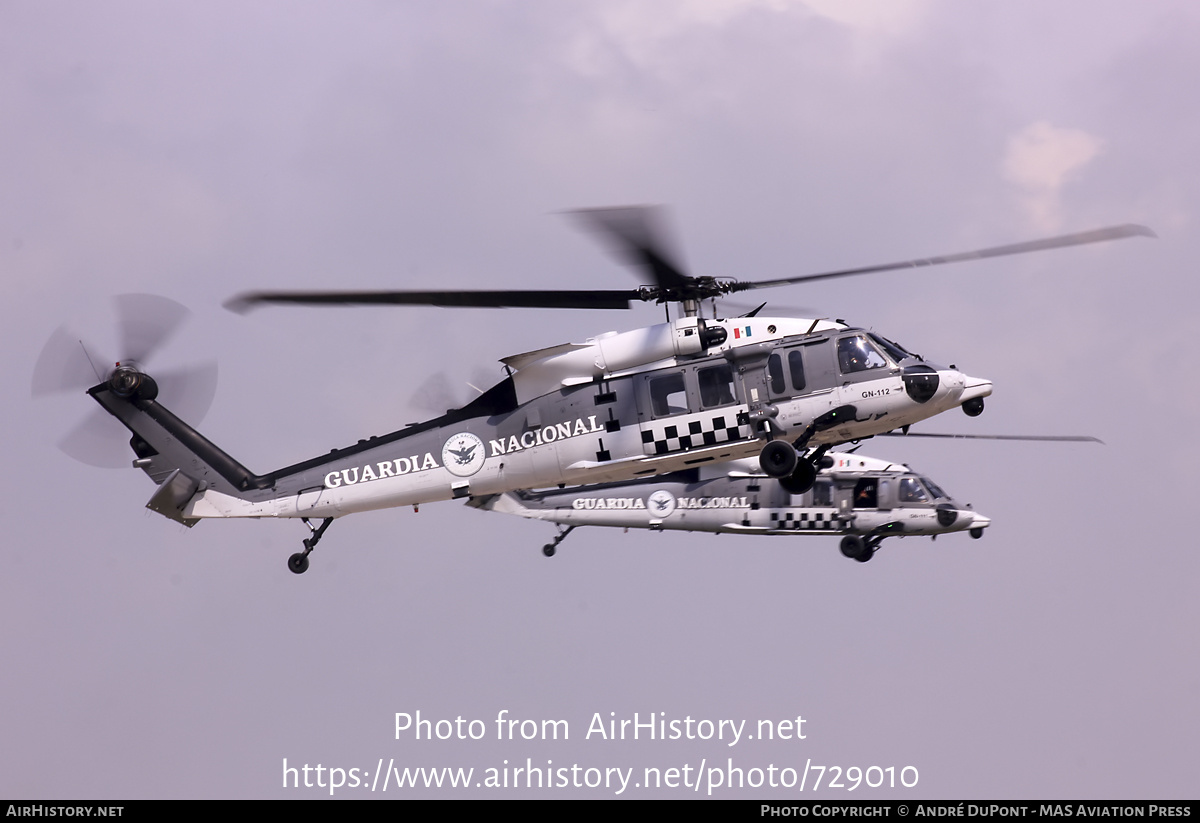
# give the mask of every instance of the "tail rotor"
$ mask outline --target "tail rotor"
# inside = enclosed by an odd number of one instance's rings
[[[113,298],[120,358],[110,359],[64,324],[51,335],[35,364],[31,388],[34,399],[71,392],[83,392],[98,383],[107,381],[116,393],[137,391],[144,399],[158,398],[180,417],[198,423],[210,407],[216,390],[217,366],[214,361],[155,373],[152,379],[143,369],[183,325],[190,311],[169,298],[147,294],[126,294]],[[83,463],[103,468],[128,467],[134,456],[129,446],[128,431],[102,409],[96,407],[57,444],[64,453]]]

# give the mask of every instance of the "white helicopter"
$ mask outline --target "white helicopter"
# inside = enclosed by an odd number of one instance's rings
[[[705,466],[634,481],[534,491],[522,490],[473,498],[466,504],[475,508],[558,524],[560,529],[555,538],[542,549],[547,558],[555,555],[558,545],[578,526],[593,526],[660,531],[667,530],[749,535],[819,536],[842,535],[840,553],[859,562],[869,561],[887,537],[930,536],[965,531],[978,540],[992,521],[950,497],[938,484],[902,464],[851,452],[827,452],[810,489],[796,495],[764,473],[753,458]],[[1015,440],[1102,442],[1085,436],[1015,436],[912,434],[906,436]]]
[[[901,464],[850,453],[830,452],[824,456],[830,467],[820,469],[811,490],[793,495],[762,471],[753,457],[718,466],[706,466],[625,483],[515,492],[473,498],[467,504],[480,509],[565,525],[542,552],[552,557],[563,539],[579,526],[757,535],[821,536],[842,535],[841,554],[861,562],[869,561],[887,536],[933,535],[969,530],[972,537],[981,538],[991,520],[949,497],[938,485]]]
[[[972,417],[981,413],[992,382],[925,361],[883,337],[835,320],[757,317],[757,310],[733,319],[701,318],[701,301],[738,292],[837,277],[1008,255],[1153,234],[1148,228],[1126,225],[960,254],[759,282],[689,276],[671,260],[653,209],[636,207],[577,212],[625,257],[644,267],[656,285],[627,290],[535,291],[263,292],[243,294],[226,304],[236,311],[267,303],[628,309],[632,301],[678,302],[682,315],[670,322],[502,358],[509,375],[468,404],[431,419],[263,474],[250,471],[158,402],[159,386],[142,365],[181,317],[167,300],[169,321],[157,322],[150,298],[120,302],[127,349],[114,367],[86,392],[130,430],[134,461],[158,486],[146,507],[188,526],[207,518],[300,518],[312,532],[287,564],[298,575],[309,567],[308,557],[336,517],[356,512],[551,486],[625,481],[755,456],[762,470],[795,493],[809,489],[830,447],[899,429],[958,406]],[[76,387],[80,349],[62,332],[52,338],[34,370],[34,393]]]

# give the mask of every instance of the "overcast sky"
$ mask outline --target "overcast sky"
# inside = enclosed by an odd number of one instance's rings
[[[1198,381],[1196,347],[1200,11],[1186,0],[983,0],[659,0],[410,2],[0,3],[0,262],[7,314],[0,337],[11,364],[4,408],[3,569],[0,579],[0,797],[327,797],[328,789],[283,789],[283,766],[475,768],[533,765],[588,769],[705,768],[915,767],[916,789],[717,789],[721,798],[1194,798],[1200,759],[1196,502]],[[891,539],[869,565],[841,558],[836,539],[576,531],[549,561],[539,552],[552,527],[445,503],[357,515],[334,523],[299,578],[284,565],[307,532],[299,522],[205,522],[189,530],[143,509],[154,487],[139,470],[99,470],[67,459],[55,444],[91,407],[83,393],[29,399],[34,360],[64,320],[106,352],[113,294],[162,293],[194,311],[153,367],[219,360],[222,382],[201,431],[259,473],[428,417],[412,395],[437,373],[462,393],[506,355],[659,321],[655,307],[619,312],[273,308],[237,317],[220,304],[242,288],[628,288],[639,282],[558,211],[635,203],[666,204],[693,273],[763,279],[958,251],[1125,222],[1151,225],[1160,238],[782,289],[768,299],[874,329],[931,359],[996,382],[984,416],[949,413],[926,430],[1100,436],[1107,446],[870,441],[863,452],[909,463],[994,520],[985,538]],[[592,717],[632,717],[722,721],[804,719],[805,740],[609,741],[586,735]],[[485,740],[425,741],[394,730],[396,712],[487,722]],[[514,719],[568,720],[568,741],[495,740],[499,711]],[[614,788],[486,789],[429,790],[433,797],[612,797]],[[690,789],[630,788],[621,796],[696,797]],[[424,793],[343,788],[338,796],[391,798]]]

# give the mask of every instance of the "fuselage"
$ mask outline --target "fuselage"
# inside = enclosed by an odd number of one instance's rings
[[[837,322],[788,318],[705,320],[690,318],[505,358],[512,375],[466,406],[435,419],[387,434],[263,475],[254,475],[188,429],[165,423],[164,446],[139,431],[138,409],[157,419],[171,417],[153,400],[137,403],[115,399],[100,386],[92,391],[97,400],[152,446],[137,463],[161,485],[176,467],[190,480],[180,488],[194,490],[179,506],[184,521],[210,517],[334,517],[354,512],[532,488],[632,480],[757,455],[768,438],[793,440],[808,431],[808,446],[849,442],[907,426],[991,393],[991,383],[921,360],[879,336]]]
[[[879,536],[932,535],[987,528],[991,520],[949,497],[937,484],[902,465],[859,455],[831,453],[832,465],[821,471],[811,490],[793,496],[776,479],[763,476],[751,459],[630,482],[537,491],[520,491],[475,499],[470,504],[482,509],[565,525],[772,535],[845,535]]]

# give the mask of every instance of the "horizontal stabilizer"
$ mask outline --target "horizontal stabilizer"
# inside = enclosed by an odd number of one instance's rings
[[[183,513],[184,508],[195,494],[199,486],[198,481],[184,474],[178,469],[174,469],[160,485],[146,505],[147,508],[190,528],[197,522],[198,518],[184,518]]]

